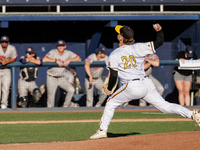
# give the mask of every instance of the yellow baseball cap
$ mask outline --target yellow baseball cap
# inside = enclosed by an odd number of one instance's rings
[[[115,31],[123,36],[124,38],[129,39],[133,39],[134,35],[134,31],[128,26],[117,25],[115,28]]]
[[[115,31],[120,34],[120,30],[123,26],[122,25],[118,25],[115,27]]]

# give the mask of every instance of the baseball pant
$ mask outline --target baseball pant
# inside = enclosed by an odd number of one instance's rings
[[[114,94],[109,97],[104,110],[101,120],[100,129],[107,130],[111,120],[114,114],[115,109],[119,106],[134,99],[139,99],[143,98],[144,100],[152,105],[156,108],[164,113],[169,114],[175,114],[183,116],[191,119],[192,113],[190,110],[185,108],[180,105],[167,102],[162,97],[157,91],[151,79],[147,78],[145,78],[138,80],[130,81],[119,88]]]
[[[97,105],[101,106],[105,100],[107,96],[102,86],[103,82],[101,78],[95,79],[93,79],[93,81],[92,85],[89,85],[89,81],[86,77],[85,79],[85,83],[86,93],[87,98],[86,103],[86,107],[92,107],[93,105],[94,90],[94,86],[100,93],[100,95],[99,100],[96,105]]]
[[[67,92],[65,99],[65,101],[63,105],[63,107],[69,107],[74,105],[73,101],[72,103],[71,101],[74,94],[74,90],[75,91],[73,86],[67,81],[65,77],[61,77],[57,78],[47,75],[47,84],[46,82],[47,86],[47,107],[52,108],[50,107],[54,107],[55,103],[55,97],[56,91],[58,86]]]
[[[11,73],[10,69],[6,69],[8,68],[4,69],[0,69],[0,91],[1,103],[2,105],[6,105],[7,107],[8,103],[9,91],[11,80]],[[1,94],[2,92],[2,96],[1,98]]]
[[[164,92],[164,88],[160,82],[155,78],[151,75],[147,76],[151,79],[154,84],[156,88],[156,89],[161,96],[162,96],[163,92]],[[145,100],[144,99],[140,99],[139,102],[139,106],[146,106],[147,104]]]
[[[36,88],[38,88],[38,87],[35,82],[36,81],[32,81],[28,82],[20,78],[18,81],[18,87],[19,97],[21,97],[28,96],[28,92],[34,92],[32,91]]]

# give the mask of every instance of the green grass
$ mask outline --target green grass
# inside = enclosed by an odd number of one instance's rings
[[[91,135],[95,133],[98,128],[99,122],[93,122],[91,123],[61,123],[39,124],[0,124],[0,144],[19,143],[45,142],[79,141],[88,139]],[[133,136],[149,134],[163,133],[172,132],[187,131],[191,131],[200,130],[199,126],[195,126],[195,123],[191,121],[186,121],[182,122],[179,121],[175,122],[115,122],[111,123],[108,130],[108,137]],[[38,120],[70,120],[93,119],[100,119],[102,114],[101,112],[84,112],[79,113],[0,113],[0,121],[15,121]],[[180,116],[174,115],[167,115],[157,111],[155,112],[116,112],[114,117],[115,119],[132,118],[180,118]]]
[[[0,121],[31,121],[38,120],[75,120],[94,119],[100,119],[102,114],[102,112],[82,112],[78,113],[0,113]],[[181,116],[175,115],[164,114],[160,112],[115,112],[113,119],[127,119],[150,118],[181,118]]]
[[[98,123],[52,123],[50,124],[16,124],[12,125],[8,124],[4,125],[0,125],[1,132],[0,133],[0,144],[19,143],[47,142],[78,141],[88,139],[91,135],[95,133],[98,128]],[[199,127],[195,126],[193,122],[140,122],[130,123],[126,122],[118,123],[111,123],[109,127],[108,134],[108,138],[126,136],[132,136],[149,134],[164,133],[170,132],[187,131],[192,131],[199,130]]]

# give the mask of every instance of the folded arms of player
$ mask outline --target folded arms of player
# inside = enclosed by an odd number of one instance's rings
[[[35,59],[34,57],[30,58],[22,57],[22,59],[21,57],[19,61],[24,64],[29,63],[27,62],[31,62],[37,65],[41,65],[42,64],[42,60],[39,58]]]
[[[17,59],[15,58],[6,58],[8,59],[4,59],[0,60],[0,63],[3,65],[5,65],[13,62]]]
[[[107,95],[111,95],[113,93],[117,86],[118,82],[118,71],[116,71],[110,68],[110,76],[106,78],[102,86],[103,86],[104,90]]]

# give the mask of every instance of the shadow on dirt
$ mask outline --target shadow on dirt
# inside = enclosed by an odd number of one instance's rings
[[[111,133],[108,132],[107,134],[108,138],[115,137],[120,137],[134,135],[139,134],[141,134],[136,132],[126,133],[119,133],[115,134]]]

